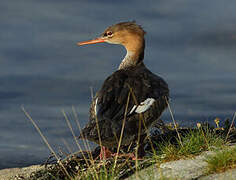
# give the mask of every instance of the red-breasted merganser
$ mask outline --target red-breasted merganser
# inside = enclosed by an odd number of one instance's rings
[[[145,33],[141,26],[138,25],[134,22],[122,22],[109,27],[103,32],[101,36],[95,39],[78,43],[80,45],[92,44],[105,42],[113,44],[120,44],[124,46],[128,52],[120,64],[118,70],[108,77],[103,84],[101,89],[96,94],[91,104],[90,111],[90,121],[82,131],[85,138],[99,144],[99,135],[103,146],[101,154],[102,153],[108,154],[108,149],[110,149],[118,146],[118,144],[122,129],[122,125],[125,121],[121,145],[127,145],[138,140],[139,139],[141,145],[144,138],[138,138],[139,137],[145,137],[147,128],[151,127],[154,123],[160,125],[160,127],[164,125],[160,118],[161,115],[167,106],[167,102],[169,95],[169,91],[167,83],[160,77],[149,71],[145,66],[143,62],[144,57],[145,41],[144,37]],[[99,133],[97,129],[98,124],[100,133]],[[140,153],[140,158],[143,153]],[[102,159],[102,154],[100,156]]]

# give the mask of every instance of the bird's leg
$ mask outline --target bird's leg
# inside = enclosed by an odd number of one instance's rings
[[[133,160],[142,160],[142,158],[145,154],[143,146],[144,145],[140,146],[139,145],[138,152],[138,156],[137,158],[134,152],[130,153],[121,154],[119,153],[113,153],[107,148],[103,146],[101,148],[100,154],[99,156],[100,160],[105,160],[112,157],[118,156],[120,158],[124,157],[129,158]]]
[[[117,153],[112,153],[109,149],[104,146],[101,147],[100,153],[99,158],[100,156],[100,160],[105,160],[109,158],[117,156],[120,157],[127,157],[132,159],[133,160],[142,160],[143,156],[144,158],[145,153],[144,148],[144,144],[143,142],[145,138],[148,135],[144,134],[146,135],[141,135],[140,137],[139,144],[137,144],[137,148],[136,146],[138,152],[137,153],[137,158],[134,152],[130,153],[121,154]]]
[[[140,159],[135,157],[135,153],[124,153],[126,154],[113,153],[112,156],[117,156],[121,158],[123,157],[130,158],[133,160],[137,160],[135,159],[140,160],[142,159]]]
[[[109,149],[104,146],[102,146],[100,151],[100,155],[99,156],[100,160],[105,160],[111,157],[116,157],[114,156],[123,157],[127,157],[133,159],[131,160],[136,160],[135,154],[133,153],[119,154],[121,153],[112,153]]]
[[[100,156],[100,160],[105,160],[110,157],[112,156],[112,154],[110,150],[104,146],[101,147],[99,158]]]
[[[115,153],[111,155],[113,156],[124,157],[131,158],[133,160],[143,160],[143,158],[145,154],[144,148],[144,144],[143,142],[146,136],[146,134],[141,136],[140,137],[139,144],[137,144],[136,149],[137,153],[137,157],[136,154],[136,153],[134,152],[122,154]]]

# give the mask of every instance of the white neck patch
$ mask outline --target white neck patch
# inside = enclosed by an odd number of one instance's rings
[[[121,69],[127,66],[132,65],[133,62],[132,59],[134,55],[134,52],[130,51],[127,51],[126,55],[119,66],[119,69]]]

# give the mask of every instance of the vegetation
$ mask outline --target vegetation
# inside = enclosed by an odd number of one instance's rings
[[[211,150],[213,149],[222,147],[224,143],[224,139],[220,136],[209,130],[204,131],[203,129],[196,130],[192,129],[194,130],[189,130],[189,132],[181,136],[182,144],[181,144],[179,139],[176,139],[177,143],[175,144],[169,141],[163,143],[159,145],[158,144],[158,149],[159,153],[158,154],[164,155],[163,161],[170,161],[179,159],[184,158],[193,157],[191,156],[199,155],[201,152]]]
[[[135,161],[125,156],[123,157],[117,157],[101,161],[98,157],[100,151],[100,147],[98,147],[93,151],[81,151],[78,153],[65,158],[62,160],[58,157],[47,142],[46,138],[42,134],[40,130],[27,112],[23,109],[26,115],[30,120],[38,131],[45,142],[48,146],[55,158],[56,163],[45,164],[45,169],[39,171],[32,174],[31,173],[30,180],[43,179],[53,179],[57,180],[62,179],[69,180],[82,179],[80,180],[95,179],[123,179],[135,173],[138,175],[138,170],[154,165],[157,167],[163,162],[192,157],[209,150],[218,150],[223,149],[225,144],[232,139],[235,141],[236,131],[234,126],[232,126],[233,121],[223,128],[219,128],[219,118],[215,122],[217,127],[213,128],[207,124],[199,124],[198,122],[197,128],[177,128],[177,124],[174,122],[174,128],[169,125],[169,131],[163,134],[154,132],[145,142],[145,147],[146,155],[144,159]],[[207,159],[209,166],[209,172],[222,171],[226,169],[235,167],[236,163],[236,147],[229,151],[219,151],[216,156],[212,156]],[[65,118],[79,148],[80,148],[69,121],[64,111],[63,113]],[[131,152],[135,152],[135,147],[130,147],[128,148]],[[121,151],[127,152],[127,148],[123,147],[122,146]],[[84,143],[85,147],[89,145],[85,140]],[[234,129],[234,133],[232,137],[232,129]],[[163,179],[170,179],[165,177],[163,175]],[[80,130],[79,123],[78,126]]]
[[[161,143],[151,144],[155,151],[151,147],[147,151],[148,156],[143,160],[138,161],[138,163],[130,159],[124,157],[119,159],[115,162],[114,158],[109,159],[105,161],[102,161],[95,159],[99,153],[99,146],[91,155],[87,152],[83,152],[84,156],[80,153],[76,155],[61,161],[63,165],[67,172],[66,174],[63,169],[59,163],[53,165],[49,165],[46,169],[38,172],[31,176],[31,179],[38,179],[41,177],[45,177],[42,179],[63,179],[72,180],[79,179],[83,180],[92,179],[123,179],[137,172],[137,170],[153,165],[159,167],[160,164],[164,162],[169,161],[185,158],[192,157],[201,153],[208,150],[218,150],[224,147],[225,142],[223,135],[218,135],[215,131],[207,129],[202,128],[198,129],[196,128],[194,129],[179,129],[182,145],[176,134],[175,134],[174,138],[171,134],[171,138],[167,142],[165,138]],[[234,154],[231,152],[226,152],[234,157],[236,157],[236,148],[234,148]],[[229,161],[231,162],[230,167],[235,167],[235,158],[234,161]],[[219,157],[223,159],[226,157],[226,153]],[[147,141],[147,147],[151,146],[150,142]],[[170,134],[175,132],[175,130],[170,130]],[[213,168],[208,172],[214,172]],[[155,142],[154,139],[152,138],[152,142]],[[209,159],[209,163],[213,161]],[[219,163],[222,159],[218,159]],[[84,157],[88,158],[85,161]],[[163,177],[163,179],[169,179],[167,178]],[[149,174],[152,176],[152,173]],[[213,160],[216,162],[217,160]]]
[[[236,146],[232,147],[234,148],[228,149],[224,149],[220,151],[219,150],[216,154],[208,156],[206,160],[206,161],[208,164],[208,173],[221,172],[222,172],[228,169],[235,168],[236,166]]]

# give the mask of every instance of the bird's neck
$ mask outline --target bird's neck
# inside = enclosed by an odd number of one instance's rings
[[[132,43],[127,43],[124,45],[126,49],[127,53],[126,55],[119,66],[119,69],[123,69],[127,68],[131,66],[138,66],[136,65],[141,64],[144,58],[144,55],[145,43],[144,39],[140,39],[142,40],[135,41]]]

